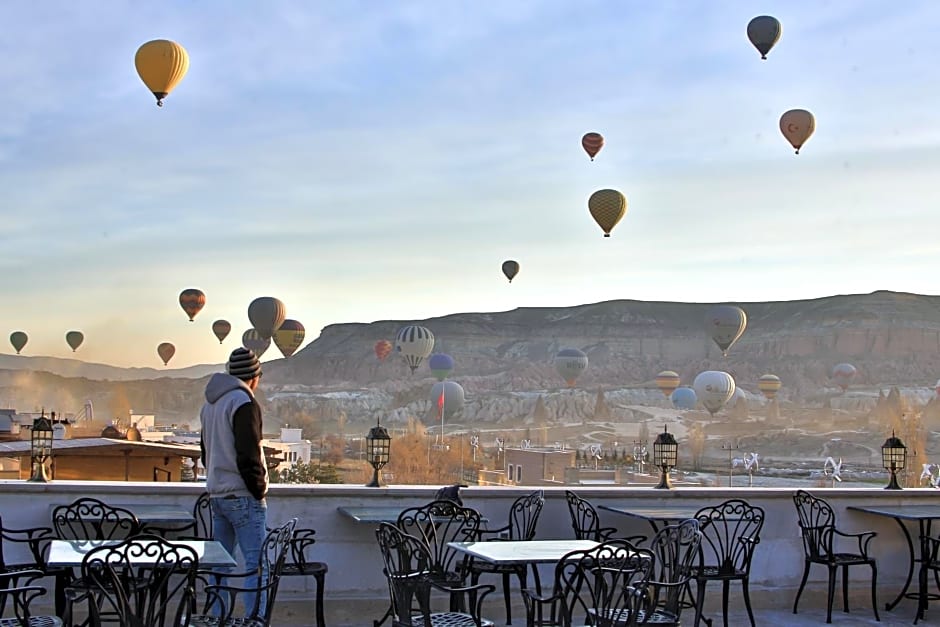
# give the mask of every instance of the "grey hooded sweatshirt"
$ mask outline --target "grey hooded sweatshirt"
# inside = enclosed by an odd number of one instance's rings
[[[243,381],[226,373],[216,373],[210,378],[205,391],[206,402],[200,411],[202,460],[207,472],[207,489],[211,497],[238,496],[251,496],[259,500],[265,497],[268,486],[268,476],[263,450],[260,443],[262,436],[262,419],[260,407],[251,391]]]

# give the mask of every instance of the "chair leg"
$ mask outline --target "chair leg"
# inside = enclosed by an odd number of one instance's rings
[[[317,627],[325,627],[324,606],[325,573],[317,573],[315,577],[317,587],[316,598],[316,609]]]
[[[835,586],[835,574],[836,566],[832,565],[828,565],[828,581],[827,616],[827,624],[831,623],[831,617],[834,594]]]
[[[844,607],[843,612],[848,613],[849,612],[848,591],[848,578],[849,570],[847,565],[843,565],[842,572],[842,587],[843,603]]]
[[[750,621],[751,627],[755,627],[755,622],[752,610],[749,594],[749,578],[747,577],[742,580],[742,588],[745,605]]]
[[[723,626],[728,627],[728,612],[730,588],[730,580],[724,580],[722,583],[722,610]]]
[[[506,624],[511,626],[511,611],[510,590],[511,584],[510,577],[510,573],[504,572],[502,575],[503,585],[503,589],[506,612]]]
[[[693,623],[693,627],[698,627],[702,618],[703,608],[705,597],[706,580],[696,580],[697,587],[696,610]]]
[[[880,622],[880,617],[878,611],[876,595],[877,587],[877,569],[876,564],[872,561],[871,568],[872,572],[871,577],[871,586],[872,604],[875,617],[876,621]]]
[[[796,596],[794,602],[793,609],[793,613],[796,614],[800,597],[807,581],[811,563],[807,559],[805,562],[804,570],[801,582]]]

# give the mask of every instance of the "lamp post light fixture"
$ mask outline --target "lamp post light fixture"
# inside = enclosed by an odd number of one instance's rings
[[[661,469],[661,478],[659,484],[654,488],[659,489],[672,489],[669,475],[671,470],[677,465],[678,451],[678,444],[673,435],[668,433],[666,426],[664,424],[664,431],[657,436],[653,444],[653,457],[654,465]]]
[[[379,479],[379,470],[383,468],[389,461],[390,453],[390,437],[385,427],[381,426],[377,419],[377,425],[371,428],[366,438],[366,448],[367,458],[374,471],[373,477],[370,483],[366,484],[366,487],[381,487]]]
[[[885,441],[881,448],[882,452],[883,467],[890,472],[890,480],[888,485],[883,489],[890,490],[898,490],[902,489],[897,480],[897,473],[905,467],[907,453],[907,449],[903,442],[892,431],[892,436]]]
[[[39,418],[34,419],[31,435],[31,457],[32,475],[28,482],[50,482],[45,462],[52,458],[53,434],[53,426],[51,420],[45,416],[44,410]]]

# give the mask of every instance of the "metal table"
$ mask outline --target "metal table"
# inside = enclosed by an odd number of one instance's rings
[[[86,554],[93,549],[98,547],[118,544],[122,541],[114,540],[52,540],[50,544],[47,565],[51,567],[80,567]],[[217,567],[230,567],[236,565],[236,561],[218,541],[179,541],[173,543],[188,546],[194,549],[199,559],[199,565],[212,568]],[[133,557],[133,565],[146,566],[153,563],[153,556],[142,555]]]
[[[694,518],[700,508],[685,506],[612,506],[600,504],[598,508],[615,513],[645,520],[651,525],[654,535],[659,531],[657,521],[661,521],[667,524],[671,524]]]
[[[386,522],[392,524],[396,524],[399,516],[402,511],[415,507],[413,504],[406,506],[382,506],[360,507],[351,507],[341,506],[337,508],[338,512],[358,523],[375,523]],[[488,522],[487,517],[481,517],[481,522]]]
[[[894,519],[901,529],[908,544],[909,554],[909,570],[904,586],[894,601],[885,605],[886,610],[890,611],[904,598],[917,599],[918,606],[915,622],[924,618],[928,605],[928,601],[940,599],[940,595],[927,592],[927,571],[926,564],[928,560],[929,544],[924,538],[930,536],[933,520],[940,520],[940,505],[899,506],[849,506],[845,509]],[[914,543],[905,521],[917,522],[920,548],[920,556],[915,555]],[[920,564],[917,593],[908,592],[913,576],[915,562]]]
[[[151,504],[118,504],[114,506],[130,510],[136,515],[141,525],[154,524],[168,524],[184,526],[191,525],[195,522],[193,512],[180,506],[173,505]]]
[[[501,565],[557,563],[563,556],[572,551],[579,550],[589,550],[599,546],[598,542],[591,540],[568,539],[564,540],[495,541],[463,542],[451,542],[447,545],[456,550],[488,562]]]

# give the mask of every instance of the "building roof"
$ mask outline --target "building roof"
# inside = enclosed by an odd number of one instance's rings
[[[53,450],[53,455],[86,455],[90,454],[117,455],[128,451],[132,454],[178,455],[188,457],[198,457],[201,453],[199,445],[180,444],[160,442],[140,442],[97,437],[91,438],[79,438],[54,441]],[[17,457],[29,454],[31,449],[31,441],[0,441],[0,456],[9,457]]]

